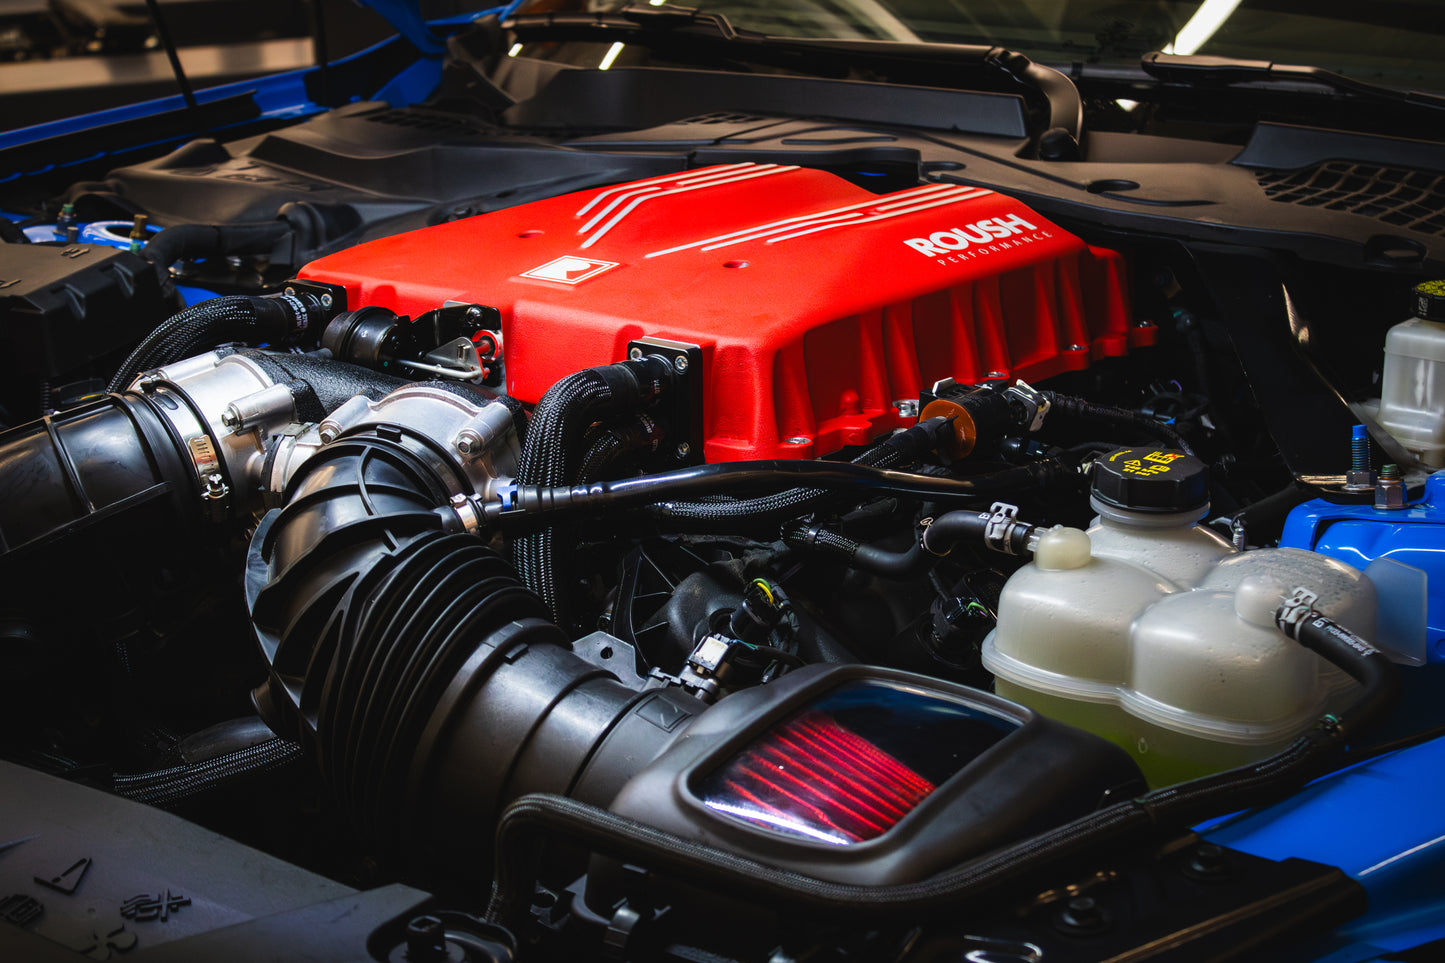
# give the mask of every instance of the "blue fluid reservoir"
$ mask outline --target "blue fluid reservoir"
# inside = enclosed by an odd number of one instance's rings
[[[1445,471],[1437,471],[1428,478],[1424,498],[1404,508],[1385,510],[1368,505],[1339,505],[1316,499],[1297,506],[1288,517],[1279,543],[1284,546],[1316,551],[1364,570],[1372,561],[1383,558],[1409,565],[1424,572],[1427,578],[1426,653],[1428,663],[1445,663]]]

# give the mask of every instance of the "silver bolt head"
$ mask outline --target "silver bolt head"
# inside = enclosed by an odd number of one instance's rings
[[[690,445],[685,442],[677,444],[676,453],[679,458],[687,458],[690,453]]]
[[[241,421],[239,414],[234,407],[228,407],[222,414],[220,419],[223,426],[233,429],[237,428]]]
[[[640,347],[633,347],[629,349],[628,356],[629,360],[641,360],[643,356],[643,353]]]
[[[320,298],[321,305],[325,308],[330,308],[334,302],[333,296],[328,293],[323,293]]]
[[[812,440],[811,438],[804,436],[795,436],[784,439],[783,443],[789,445],[796,445],[798,446],[811,444]]]
[[[323,443],[328,443],[334,440],[337,436],[337,432],[333,427],[327,426],[319,429],[318,433]]]
[[[893,402],[893,406],[901,417],[908,418],[916,418],[919,414],[919,404],[917,400],[908,399],[904,399]]]
[[[673,367],[679,372],[686,372],[689,366],[689,361],[687,355],[678,355],[673,360]]]

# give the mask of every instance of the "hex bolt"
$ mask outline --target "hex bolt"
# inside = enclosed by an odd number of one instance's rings
[[[690,452],[690,445],[685,442],[678,444],[676,448],[676,454],[679,459],[688,459]]]
[[[1345,490],[1361,492],[1372,490],[1375,486],[1375,475],[1370,466],[1370,443],[1368,429],[1364,424],[1353,426],[1351,440],[1351,464],[1346,476]]]
[[[229,405],[223,412],[220,419],[223,426],[232,429],[237,428],[241,422],[241,417],[238,411],[234,405]]]
[[[1096,933],[1108,927],[1109,916],[1093,897],[1077,896],[1070,899],[1058,913],[1056,922],[1059,928],[1069,932],[1080,933]]]
[[[892,406],[897,410],[899,416],[903,418],[917,418],[919,414],[920,409],[918,401],[913,399],[902,399],[893,402]]]
[[[334,440],[338,434],[337,430],[333,426],[327,425],[323,425],[318,430],[319,437],[323,443],[328,443]]]
[[[409,921],[406,928],[406,959],[412,963],[429,963],[445,960],[447,956],[445,928],[441,920],[435,916],[423,915]]]
[[[1351,451],[1351,469],[1356,471],[1367,470],[1369,466],[1369,442],[1368,429],[1363,425],[1355,425],[1352,430]]]
[[[1378,510],[1394,510],[1406,508],[1406,491],[1401,470],[1396,464],[1386,464],[1381,468],[1375,487],[1374,507]]]
[[[458,435],[455,445],[458,452],[464,455],[469,455],[480,451],[483,445],[483,440],[477,432],[469,429],[463,429]]]

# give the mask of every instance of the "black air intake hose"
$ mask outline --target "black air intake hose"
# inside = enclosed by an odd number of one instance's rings
[[[710,532],[722,528],[731,530],[746,529],[772,534],[779,522],[806,514],[831,495],[827,488],[799,487],[760,497],[743,499],[725,498],[697,501],[668,501],[651,508],[652,514],[667,521],[674,530]],[[852,464],[883,469],[892,469],[912,464],[924,454],[935,449],[942,432],[947,430],[948,419],[933,418],[895,434],[854,459]]]
[[[867,921],[917,922],[924,918],[945,918],[990,889],[1066,859],[1145,841],[1158,832],[1181,830],[1209,817],[1277,801],[1327,770],[1348,733],[1358,733],[1376,722],[1398,700],[1399,684],[1394,668],[1378,650],[1326,618],[1312,617],[1298,624],[1298,640],[1345,670],[1365,687],[1351,709],[1339,718],[1330,716],[1282,751],[1256,763],[1159,790],[1099,810],[1064,825],[975,858],[935,876],[913,883],[873,886],[829,882],[784,870],[686,839],[573,800],[536,796],[519,799],[503,816],[497,835],[497,864],[488,920],[503,925],[512,924],[531,902],[541,852],[548,841],[561,839],[582,844],[593,852],[681,879],[710,891],[743,897],[771,907]]]
[[[662,358],[648,357],[585,370],[564,378],[547,391],[534,410],[517,472],[518,484],[555,486],[568,484],[575,480],[584,432],[593,422],[610,415],[634,412],[670,388],[674,377],[671,364]],[[550,527],[517,539],[512,544],[512,558],[524,582],[537,593],[560,623],[566,625],[567,601],[559,591],[559,559],[556,534]]]
[[[124,391],[141,372],[189,357],[228,341],[242,341],[252,344],[290,339],[324,316],[319,297],[308,293],[299,293],[293,296],[225,297],[202,302],[170,317],[143,339],[122,364],[106,389],[111,392]]]
[[[271,678],[257,693],[258,709],[277,732],[297,738],[315,754],[321,771],[356,823],[390,853],[401,846],[433,870],[466,875],[489,848],[491,829],[504,803],[527,792],[566,793],[600,803],[672,738],[678,724],[703,708],[688,696],[665,692],[638,693],[575,654],[539,599],[518,582],[512,567],[473,536],[447,533],[459,524],[446,504],[451,493],[471,489],[437,444],[408,428],[384,425],[362,429],[329,443],[303,465],[288,487],[286,508],[266,516],[252,542],[245,589],[262,652],[271,664]]]
[[[136,538],[145,547],[178,552],[192,550],[201,515],[201,497],[195,468],[169,426],[145,398],[131,394],[107,396],[0,434],[0,573],[25,574],[39,569],[38,556],[54,557],[57,565],[70,566],[87,556],[90,535],[121,540]]]

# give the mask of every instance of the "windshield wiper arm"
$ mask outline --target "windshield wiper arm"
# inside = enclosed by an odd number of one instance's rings
[[[1159,80],[1189,83],[1206,82],[1226,85],[1250,82],[1302,83],[1320,86],[1336,92],[1350,94],[1393,104],[1403,104],[1445,111],[1445,97],[1420,91],[1403,90],[1359,80],[1316,66],[1281,64],[1272,62],[1197,55],[1178,55],[1153,52],[1141,57],[1141,66],[1146,73]]]

